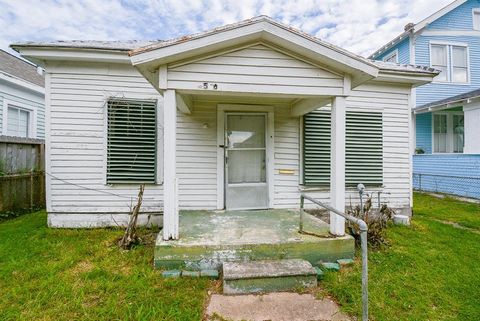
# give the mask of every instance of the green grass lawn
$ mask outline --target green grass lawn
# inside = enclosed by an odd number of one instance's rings
[[[208,289],[214,285],[211,281],[199,279],[163,279],[158,270],[153,269],[153,244],[140,246],[130,251],[121,251],[113,244],[123,231],[112,229],[82,230],[50,229],[46,227],[46,216],[44,212],[36,212],[0,223],[0,320],[200,320]],[[387,233],[392,247],[381,251],[370,252],[369,262],[370,272],[370,320],[480,320],[480,232],[480,206],[448,199],[439,199],[418,193],[415,197],[415,216],[411,227],[391,227]],[[353,268],[339,273],[328,273],[323,284],[325,290],[337,300],[345,311],[353,315],[361,315],[360,260]],[[472,230],[464,230],[438,221],[455,222]]]
[[[415,194],[414,205],[415,214],[411,227],[391,227],[387,233],[392,246],[386,250],[369,253],[369,274],[370,314],[372,320],[480,320],[480,233],[456,228],[438,221],[456,222],[462,226],[468,227],[480,232],[480,205],[459,202],[452,199],[440,199],[421,194]],[[324,283],[326,290],[336,298],[346,312],[359,316],[361,311],[360,262],[359,260],[351,271],[347,270],[337,274],[329,273]]]
[[[130,251],[120,251],[113,243],[121,235],[123,231],[110,229],[86,230],[72,230],[50,229],[46,227],[46,212],[38,212],[0,223],[0,320],[189,320],[201,320],[203,305],[210,282],[202,279],[162,279],[159,272],[153,269],[153,246],[140,246]]]

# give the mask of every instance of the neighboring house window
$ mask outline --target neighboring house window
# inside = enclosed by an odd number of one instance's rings
[[[387,62],[398,63],[398,50],[396,50],[384,57],[383,61]]]
[[[431,53],[430,58],[432,67],[441,71],[441,72],[435,79],[436,81],[458,83],[467,83],[469,79],[468,56],[468,50],[467,46],[459,45],[437,44],[431,44]]]
[[[353,186],[362,183],[368,186],[378,186],[383,184],[383,121],[381,112],[359,112],[347,111],[346,116],[346,185]],[[330,186],[330,151],[331,127],[330,110],[317,110],[304,116],[303,173],[304,171],[303,184],[313,186]]]
[[[7,118],[7,129],[6,134],[9,136],[25,137],[29,137],[31,133],[30,134],[31,120],[30,111],[14,106],[8,105]]]
[[[107,149],[107,184],[124,183],[155,183],[156,173],[156,146],[157,148],[156,104],[156,100],[139,100],[117,99],[109,99],[107,105],[108,110]]]
[[[463,153],[464,143],[464,116],[462,112],[457,113],[453,112],[445,112],[443,113],[437,113],[433,114],[433,151],[436,153]]]
[[[473,9],[473,29],[476,30],[480,30],[480,9]]]

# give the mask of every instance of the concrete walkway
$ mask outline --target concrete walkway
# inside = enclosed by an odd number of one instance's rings
[[[228,296],[216,294],[212,296],[206,311],[207,320],[230,320],[235,321],[239,320],[258,321],[331,321],[350,320],[346,315],[340,312],[337,304],[329,299],[318,300],[311,294],[306,294],[288,293],[284,292],[282,293],[273,293],[262,295],[242,295]]]

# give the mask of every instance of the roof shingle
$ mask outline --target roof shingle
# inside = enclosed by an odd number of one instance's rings
[[[45,83],[44,76],[39,74],[37,71],[37,67],[0,49],[0,71],[19,78],[39,86],[44,87]]]

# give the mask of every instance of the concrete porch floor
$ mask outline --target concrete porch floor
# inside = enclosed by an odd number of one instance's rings
[[[299,233],[299,212],[287,210],[271,210],[257,211],[227,211],[223,212],[205,211],[180,211],[180,240],[168,241],[162,240],[160,232],[156,242],[155,253],[155,266],[161,268],[182,268],[190,270],[219,269],[224,261],[239,261],[281,259],[304,259],[315,265],[320,261],[334,261],[341,258],[353,258],[354,252],[354,241],[351,236],[337,237],[330,237],[328,224],[310,215],[305,214],[304,221],[304,233]]]

